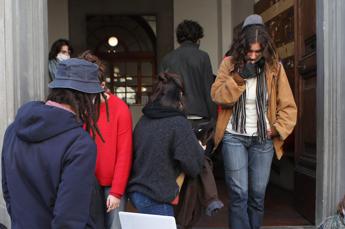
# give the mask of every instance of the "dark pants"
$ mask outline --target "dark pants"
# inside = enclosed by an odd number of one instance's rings
[[[152,199],[141,193],[137,192],[133,192],[129,194],[130,199],[135,208],[140,212],[138,213],[148,214],[161,215],[170,216],[174,216],[174,212],[173,207],[171,204],[158,202]]]
[[[105,229],[121,229],[121,226],[119,216],[119,212],[121,211],[125,211],[127,200],[126,195],[123,195],[120,202],[120,206],[119,207],[114,209],[109,212],[107,212],[106,202],[111,189],[111,187],[109,186],[101,186],[101,194],[102,192],[104,198],[103,201],[104,214],[105,218],[104,217],[105,225]]]
[[[222,150],[224,161],[225,178],[229,193],[230,198],[229,202],[229,227],[233,229],[259,229],[262,223],[264,208],[264,202],[266,187],[269,179],[270,169],[274,151],[273,147],[272,140],[267,140],[261,144],[257,142],[257,137],[253,137],[237,135],[226,133],[223,139],[223,145]]]

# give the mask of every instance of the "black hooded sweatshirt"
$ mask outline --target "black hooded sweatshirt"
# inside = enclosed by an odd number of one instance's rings
[[[29,102],[20,108],[14,121],[6,131],[3,144],[2,157],[2,184],[4,196],[13,229],[36,228],[52,229],[71,228],[76,229],[93,228],[89,214],[91,198],[94,183],[94,171],[96,155],[96,147],[89,135],[82,127],[82,123],[78,122],[74,114],[63,109],[46,105],[41,102]]]
[[[133,141],[134,143],[134,156],[131,175],[127,190],[129,192],[139,192],[157,201],[161,202],[170,203],[177,195],[179,190],[176,181],[177,176],[182,172],[190,176],[195,177],[201,170],[203,163],[203,157],[204,151],[198,142],[190,124],[183,113],[175,109],[161,106],[157,104],[149,104],[143,108],[144,115],[139,121],[135,128]]]

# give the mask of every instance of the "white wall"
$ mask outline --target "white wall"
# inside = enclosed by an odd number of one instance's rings
[[[68,7],[68,0],[48,0],[48,41],[49,47],[51,46],[54,41],[60,38],[70,39],[69,38],[69,28]]]
[[[231,0],[232,2],[232,17],[233,27],[234,27],[241,23],[248,15],[253,14],[254,10],[254,5],[255,1],[253,0]]]
[[[204,38],[202,39],[200,48],[208,53],[211,60],[213,71],[215,73],[217,72],[218,66],[224,55],[231,45],[233,34],[233,28],[244,20],[249,15],[253,13],[254,4],[254,0],[178,0],[174,0],[174,30],[183,19],[196,20],[204,29]],[[175,36],[175,49],[178,45]]]
[[[231,0],[187,0],[189,1],[181,0],[174,0],[174,29],[176,29],[177,25],[185,19],[197,21],[204,29],[204,37],[201,41],[200,49],[205,51],[209,54],[211,61],[214,74],[217,72],[218,67],[228,43],[230,43],[232,35],[230,30],[231,24],[231,17],[229,16],[231,11]],[[178,45],[175,36],[175,49]]]
[[[228,51],[232,41],[233,37],[233,29],[232,10],[233,3],[229,0],[222,0],[220,5],[218,5],[222,8],[219,9],[221,21],[220,19],[221,25],[221,58]]]
[[[218,66],[224,55],[231,45],[233,36],[233,28],[244,20],[249,15],[253,13],[254,4],[254,0],[186,0],[174,0],[174,30],[180,22],[185,19],[196,20],[204,29],[204,37],[201,41],[201,49],[209,53],[212,65],[213,71],[215,73],[217,72]],[[175,36],[175,49],[178,45]]]

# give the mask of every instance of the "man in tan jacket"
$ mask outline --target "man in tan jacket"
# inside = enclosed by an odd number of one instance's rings
[[[253,229],[259,229],[262,223],[265,192],[268,181],[272,159],[274,152],[279,160],[283,154],[282,146],[284,141],[293,130],[296,123],[297,109],[287,77],[282,65],[278,60],[272,39],[269,36],[259,15],[251,15],[245,20],[243,28],[238,40],[234,42],[229,52],[231,54],[222,61],[215,83],[212,85],[211,94],[213,101],[219,105],[220,109],[216,126],[215,141],[216,146],[223,140],[222,154],[224,159],[225,177],[230,194],[229,217],[230,228]]]

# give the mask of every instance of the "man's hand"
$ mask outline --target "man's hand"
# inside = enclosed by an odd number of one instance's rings
[[[114,196],[110,195],[108,195],[106,204],[107,208],[107,212],[109,212],[114,209],[119,207],[120,205],[120,199]]]

